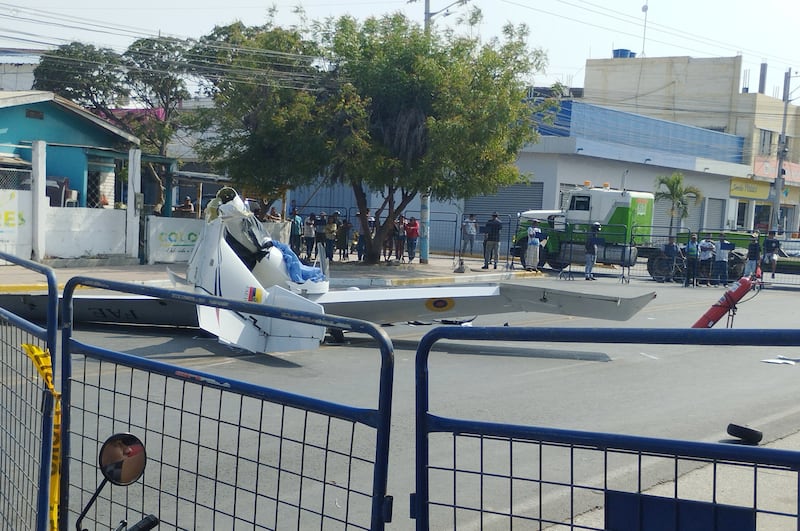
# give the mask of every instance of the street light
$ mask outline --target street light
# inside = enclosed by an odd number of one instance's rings
[[[471,0],[457,0],[453,1],[441,9],[432,12],[430,9],[430,0],[425,0],[424,5],[424,27],[425,31],[430,31],[431,20],[436,16],[443,13],[445,17],[449,15],[449,8],[456,6],[466,5]],[[409,4],[418,1],[416,0],[409,0]]]

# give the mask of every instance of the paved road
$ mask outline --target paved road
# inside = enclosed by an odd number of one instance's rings
[[[438,345],[431,356],[432,410],[442,415],[484,420],[703,441],[728,440],[725,429],[730,421],[763,429],[766,441],[780,447],[800,449],[796,434],[800,420],[797,380],[800,367],[761,362],[782,355],[792,358],[800,357],[798,349],[745,347],[490,343],[450,341]],[[164,333],[153,331],[141,333],[102,330],[80,331],[78,337],[105,347],[296,392],[356,405],[375,406],[377,380],[377,352],[367,337],[348,336],[348,344],[307,351],[252,355],[232,350],[194,332]],[[611,276],[595,282],[557,280],[551,277],[519,277],[515,280],[591,292],[636,294],[655,289],[659,297],[638,315],[626,323],[521,313],[476,317],[473,326],[526,326],[654,328],[688,328],[724,291],[718,288],[684,288],[678,285],[634,281],[626,285]],[[407,517],[408,496],[413,490],[413,416],[414,354],[419,339],[430,327],[399,325],[387,328],[395,347],[395,380],[389,493],[395,497],[395,517],[390,529],[411,529],[414,522]],[[733,324],[738,328],[796,328],[796,292],[767,288],[740,305]],[[449,282],[444,266],[438,273],[440,282]]]

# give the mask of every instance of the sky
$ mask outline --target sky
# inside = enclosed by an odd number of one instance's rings
[[[477,29],[482,40],[498,36],[503,25],[525,23],[530,27],[529,46],[544,50],[548,57],[548,68],[534,79],[536,85],[548,85],[557,81],[573,87],[583,87],[585,59],[610,58],[614,49],[627,49],[640,56],[743,57],[743,84],[753,92],[757,90],[761,62],[768,63],[767,95],[781,97],[785,71],[799,72],[791,87],[800,86],[800,47],[796,46],[800,7],[800,2],[781,0],[558,0],[470,0],[467,7],[449,6],[454,0],[429,0],[434,27],[470,31],[459,23],[459,15],[465,15],[469,5],[481,8],[484,20]],[[399,11],[422,24],[425,12],[425,0],[280,0],[261,2],[254,0],[131,0],[127,3],[104,0],[73,0],[67,3],[48,0],[0,2],[0,47],[40,49],[77,41],[122,52],[137,38],[165,35],[195,39],[220,26],[239,20],[248,25],[259,25],[267,22],[267,10],[271,5],[277,8],[277,25],[297,25],[300,19],[293,13],[296,7],[302,7],[310,21],[349,14],[360,20]]]

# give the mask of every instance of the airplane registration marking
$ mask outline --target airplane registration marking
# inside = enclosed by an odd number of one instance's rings
[[[436,298],[434,299],[428,299],[425,303],[426,308],[431,311],[447,311],[453,308],[455,304],[454,298]]]

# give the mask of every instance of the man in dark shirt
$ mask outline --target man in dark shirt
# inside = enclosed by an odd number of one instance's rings
[[[754,276],[756,275],[761,256],[761,248],[758,240],[759,236],[759,232],[754,232],[752,235],[751,240],[748,246],[747,256],[747,260],[744,271],[743,276],[748,277]]]
[[[777,240],[775,231],[769,231],[767,237],[764,242],[764,254],[762,260],[762,273],[769,267],[771,274],[771,278],[775,279],[775,273],[777,264],[777,260],[780,247],[780,242]]]
[[[485,230],[484,266],[481,269],[488,269],[490,261],[494,260],[494,269],[496,269],[499,256],[499,249],[500,233],[502,229],[502,224],[498,218],[498,213],[494,212],[490,220],[485,224]]]
[[[596,280],[593,274],[593,268],[596,262],[597,248],[598,239],[599,239],[598,233],[602,229],[599,221],[592,224],[590,231],[586,236],[585,247],[585,280]]]

